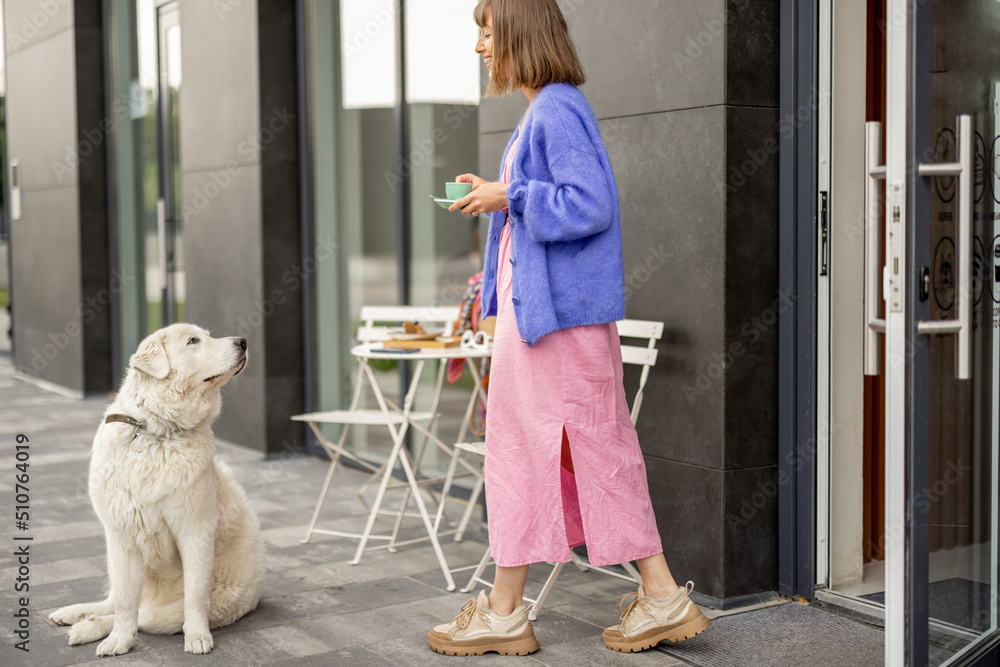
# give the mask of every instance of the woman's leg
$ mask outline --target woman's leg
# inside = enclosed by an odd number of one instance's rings
[[[490,608],[499,616],[504,617],[509,616],[515,608],[521,605],[529,568],[529,564],[515,567],[496,567],[493,589],[489,595]]]
[[[662,553],[635,561],[642,577],[644,591],[647,596],[655,598],[669,597],[679,589],[674,580]]]

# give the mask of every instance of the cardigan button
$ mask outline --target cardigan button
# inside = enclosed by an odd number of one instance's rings
[[[493,237],[494,242],[495,241],[496,241],[498,237],[495,234]]]
[[[514,258],[509,258],[509,261],[512,266],[515,266],[516,264]]]
[[[517,297],[513,297],[512,299],[512,303],[516,306],[520,304],[520,299]]]
[[[529,341],[526,339],[522,339],[521,343],[529,344]]]

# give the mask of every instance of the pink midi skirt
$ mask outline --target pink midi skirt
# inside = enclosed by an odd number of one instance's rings
[[[501,234],[498,273],[498,313],[491,366],[487,420],[485,468],[489,534],[492,554],[498,566],[511,567],[543,561],[569,562],[570,548],[586,542],[590,562],[597,566],[620,563],[659,554],[662,546],[649,496],[644,461],[630,417],[623,388],[620,344],[615,323],[562,329],[545,335],[531,348],[521,340],[511,299],[511,242],[510,225]],[[561,466],[564,431],[569,443],[573,473]]]

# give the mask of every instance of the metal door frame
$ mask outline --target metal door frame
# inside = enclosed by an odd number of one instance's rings
[[[167,30],[173,26],[180,30],[179,9],[179,0],[156,5],[157,55],[158,70],[157,111],[158,198],[157,211],[159,234],[159,272],[161,279],[161,327],[175,322],[177,314],[175,306],[176,292],[175,279],[176,235],[176,222],[182,212],[171,210],[171,205],[167,200],[168,180],[171,176],[170,143],[175,140],[169,119],[164,117],[165,105],[169,105],[169,83],[164,58],[167,47],[165,37]]]
[[[886,35],[886,121],[885,200],[887,267],[884,281],[886,378],[885,493],[886,548],[885,553],[885,665],[927,665],[928,635],[928,550],[926,517],[915,500],[918,487],[927,486],[927,394],[925,387],[930,350],[917,347],[916,331],[908,327],[919,307],[915,299],[913,261],[921,259],[910,229],[925,194],[907,166],[915,163],[917,132],[929,119],[929,105],[919,104],[910,94],[926,87],[916,87],[917,56],[930,53],[928,48],[916,50],[917,14],[911,12],[907,0],[888,0]],[[929,28],[928,20],[919,24],[920,29]]]
[[[791,299],[793,305],[779,315],[778,400],[778,479],[785,481],[778,487],[778,588],[783,596],[813,598],[816,572],[817,348],[817,246],[816,221],[818,197],[816,91],[818,83],[818,0],[780,0],[780,48],[779,95],[781,127],[779,161],[779,289]]]

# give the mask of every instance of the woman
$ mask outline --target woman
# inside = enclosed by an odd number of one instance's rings
[[[644,582],[618,624],[602,634],[607,647],[621,651],[643,650],[665,640],[678,641],[702,632],[710,624],[688,595],[694,584],[679,589],[666,564],[648,493],[644,463],[624,396],[620,347],[615,322],[624,317],[624,286],[619,212],[615,181],[593,113],[577,87],[585,78],[556,0],[481,0],[474,12],[482,33],[476,47],[491,75],[486,95],[505,95],[519,88],[530,104],[506,151],[498,183],[468,173],[456,180],[472,183],[473,191],[450,207],[470,215],[491,214],[482,288],[484,316],[497,315],[492,363],[485,469],[491,550],[497,565],[493,590],[467,603],[453,622],[433,628],[427,637],[433,650],[451,655],[526,654],[538,649],[522,598],[530,562],[569,561],[571,547],[586,543],[592,565],[606,565],[635,560]]]

